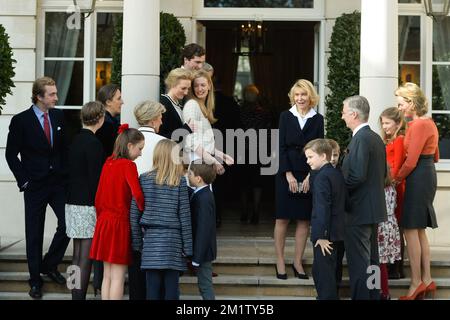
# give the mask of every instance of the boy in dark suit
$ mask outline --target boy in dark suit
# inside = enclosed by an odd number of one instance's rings
[[[204,300],[215,300],[212,279],[212,261],[215,260],[217,251],[216,234],[216,210],[214,196],[209,186],[215,179],[216,173],[213,166],[202,163],[192,163],[189,168],[188,175],[190,185],[196,188],[190,198],[191,213],[192,217],[193,255],[191,263],[197,274],[199,291]]]
[[[337,260],[337,248],[341,245],[344,238],[344,222],[345,210],[346,190],[344,178],[340,171],[333,167],[330,163],[332,151],[332,147],[326,139],[316,139],[309,142],[304,149],[307,162],[311,169],[316,171],[311,182],[313,202],[311,225],[311,240],[313,244],[314,261],[312,273],[319,300],[338,300],[336,272]]]

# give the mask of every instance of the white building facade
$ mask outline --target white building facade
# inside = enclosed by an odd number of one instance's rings
[[[109,81],[111,65],[111,41],[117,19],[123,15],[124,22],[122,90],[125,102],[122,117],[123,122],[133,123],[132,109],[137,102],[146,99],[159,99],[159,11],[174,13],[185,29],[187,43],[194,42],[205,45],[208,21],[251,21],[314,22],[314,81],[322,98],[327,95],[327,59],[329,55],[328,46],[336,17],[359,10],[362,14],[360,93],[368,98],[372,108],[370,121],[372,128],[378,128],[378,116],[384,108],[395,105],[393,93],[400,80],[415,82],[423,88],[432,106],[430,113],[438,124],[441,136],[440,147],[442,158],[438,165],[438,190],[435,201],[439,229],[429,231],[431,245],[450,246],[450,202],[446,199],[450,194],[450,17],[437,22],[426,16],[421,0],[315,0],[291,1],[293,8],[250,8],[214,7],[219,1],[189,0],[111,0],[97,1],[95,12],[88,17],[73,15],[73,0],[0,0],[0,23],[6,28],[16,61],[13,95],[8,97],[0,118],[0,202],[2,206],[0,217],[0,237],[24,238],[24,222],[23,195],[19,192],[14,178],[8,167],[4,156],[9,123],[13,115],[29,108],[32,83],[38,77],[51,74],[57,81],[61,108],[70,116],[72,111],[79,110],[83,103],[94,99],[98,88]],[[46,228],[46,236],[51,236],[56,228],[56,219],[48,208]],[[325,113],[324,99],[320,99],[319,112]]]

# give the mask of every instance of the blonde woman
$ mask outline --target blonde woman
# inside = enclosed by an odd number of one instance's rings
[[[161,95],[160,99],[160,103],[165,107],[166,111],[162,117],[162,124],[160,128],[160,135],[180,142],[186,134],[191,133],[193,130],[183,118],[183,110],[182,112],[184,98],[186,97],[191,86],[191,80],[192,76],[191,71],[183,68],[178,68],[171,70],[165,80],[166,90],[166,94]],[[174,131],[178,129],[184,129],[186,133],[180,135]],[[176,136],[173,136],[174,132]]]
[[[421,89],[415,83],[405,83],[394,92],[397,97],[398,108],[403,112],[405,118],[412,119],[408,124],[404,143],[406,158],[395,179],[398,184],[405,178],[406,182],[403,207],[403,213],[400,224],[403,229],[406,240],[411,272],[411,283],[407,295],[400,298],[406,300],[421,299],[427,292],[434,296],[436,289],[436,283],[432,281],[430,267],[430,250],[426,232],[426,227],[437,228],[437,223],[433,203],[437,187],[437,177],[434,163],[439,160],[439,151],[438,147],[439,137],[437,128],[433,120],[427,116],[428,108],[428,103]]]
[[[141,213],[133,200],[130,212],[132,240],[133,250],[142,252],[141,269],[146,272],[146,284],[147,300],[179,300],[179,274],[187,270],[186,257],[193,255],[192,240],[191,219],[187,185],[184,175],[184,167],[179,156],[179,148],[176,143],[167,139],[158,142],[154,150],[153,161],[153,170],[140,176],[140,183],[145,197],[145,210]]]
[[[142,151],[142,156],[135,160],[139,175],[152,169],[153,165],[153,152],[156,145],[160,140],[165,139],[165,137],[158,134],[161,126],[163,122],[162,121],[163,114],[166,112],[166,108],[160,103],[148,100],[140,103],[134,108],[134,114],[137,121],[140,126],[138,130],[143,133],[145,140],[145,145]]]
[[[196,132],[189,134],[186,138],[186,143],[185,148],[189,155],[190,161],[202,158],[208,164],[214,164],[217,174],[223,174],[225,170],[219,159],[229,165],[235,164],[233,158],[215,148],[214,134],[211,125],[217,121],[214,117],[214,92],[213,83],[207,71],[199,70],[194,73],[189,94],[189,99],[186,103],[183,110],[183,116],[184,120],[192,124],[196,128]]]
[[[295,277],[302,279],[309,279],[303,267],[302,261],[307,239],[311,217],[312,201],[309,191],[309,174],[310,168],[306,161],[303,149],[308,142],[315,139],[324,137],[324,121],[323,116],[317,113],[314,109],[319,100],[316,90],[309,80],[299,79],[292,87],[288,95],[292,107],[288,110],[281,113],[279,125],[279,168],[276,180],[276,206],[274,235],[275,249],[277,257],[276,270],[276,277],[283,280],[287,278],[284,255],[285,242],[287,229],[290,219],[296,220],[295,245],[295,254],[292,269]]]

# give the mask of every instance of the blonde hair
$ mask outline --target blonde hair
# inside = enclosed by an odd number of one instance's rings
[[[167,76],[165,80],[166,90],[167,92],[178,84],[180,80],[187,80],[191,81],[192,77],[192,73],[188,69],[182,68],[176,68],[172,70],[171,70]]]
[[[331,160],[332,152],[332,147],[328,140],[329,139],[318,138],[320,139],[315,139],[308,142],[305,146],[303,150],[305,151],[310,150],[319,155],[319,156],[325,154],[327,162]]]
[[[191,87],[189,91],[189,98],[193,99],[197,101],[204,116],[208,119],[211,124],[212,124],[218,121],[214,116],[215,106],[214,87],[210,76],[207,71],[200,69],[193,74],[192,80]],[[194,88],[194,84],[195,80],[200,78],[205,78],[207,81],[210,88],[206,100],[205,105],[201,104],[199,98],[195,96]]]
[[[153,157],[153,169],[149,172],[155,172],[156,176],[155,180],[158,185],[178,186],[182,177],[184,173],[184,168],[181,160],[179,147],[174,141],[167,139],[163,139],[158,142],[155,147]]]
[[[140,102],[134,109],[134,115],[139,125],[144,126],[148,124],[148,122],[153,120],[157,118],[163,114],[166,110],[164,106],[158,102],[151,101],[149,100],[145,100],[147,101]]]
[[[406,126],[406,122],[404,119],[403,113],[396,107],[391,107],[386,109],[381,113],[381,114],[379,118],[380,126],[382,125],[382,117],[392,120],[397,124],[399,124],[398,128],[392,136],[388,137],[384,131],[385,130],[381,130],[382,140],[386,143],[393,140],[399,135],[403,135],[405,134]]]
[[[312,108],[314,107],[318,104],[319,100],[319,97],[315,88],[311,82],[307,80],[303,79],[298,79],[295,83],[290,90],[288,94],[288,96],[290,100],[291,105],[295,105],[294,96],[294,90],[298,88],[303,90],[307,92],[307,94],[310,100],[310,106],[308,107]]]
[[[419,117],[427,114],[428,110],[428,102],[423,92],[417,84],[408,82],[402,85],[395,90],[395,95],[403,98],[407,102],[413,104],[415,112]]]

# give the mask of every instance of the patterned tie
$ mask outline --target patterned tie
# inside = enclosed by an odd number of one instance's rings
[[[50,128],[49,122],[48,113],[44,113],[44,132],[49,143],[51,145]]]

